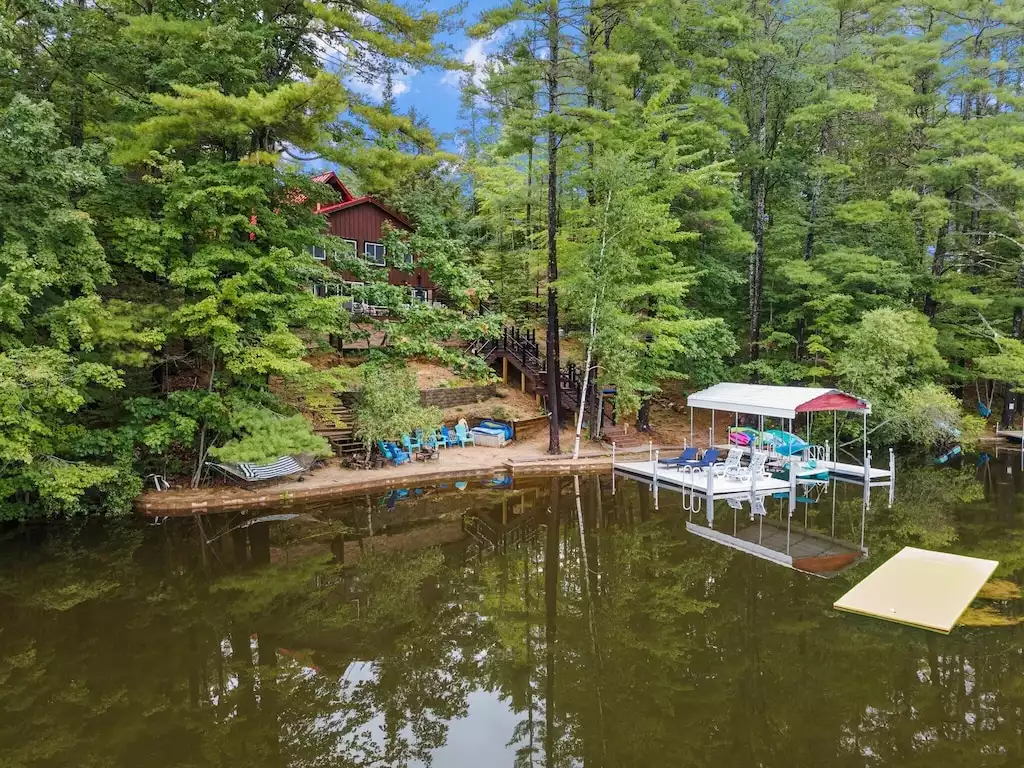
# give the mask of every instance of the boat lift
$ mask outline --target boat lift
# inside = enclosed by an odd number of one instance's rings
[[[691,411],[691,445],[693,437],[693,408],[702,408],[712,411],[711,445],[714,445],[714,422],[717,411],[756,415],[763,429],[765,417],[780,419],[792,429],[793,420],[803,413],[808,421],[808,438],[812,414],[819,412],[834,412],[833,441],[822,446],[811,445],[807,450],[808,457],[814,459],[835,479],[864,485],[867,494],[871,487],[883,486],[889,488],[889,505],[894,501],[895,454],[890,448],[888,469],[872,468],[872,454],[867,445],[867,418],[871,409],[870,402],[835,389],[723,383],[690,395],[688,401]],[[716,498],[742,497],[749,498],[785,491],[789,493],[791,512],[796,496],[796,462],[791,460],[788,480],[751,475],[749,483],[716,475],[715,471],[694,471],[686,467],[674,468],[660,465],[658,452],[653,450],[647,461],[615,462],[613,445],[613,468],[618,471],[650,483],[657,499],[659,486],[663,485],[672,490],[680,490],[689,495],[687,506],[693,511],[700,502],[695,498],[702,495],[710,507]],[[839,411],[857,413],[862,416],[863,464],[840,462],[833,454],[833,445],[838,452],[838,415]],[[751,457],[756,448],[751,444]]]

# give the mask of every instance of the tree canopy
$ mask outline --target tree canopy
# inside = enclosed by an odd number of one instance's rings
[[[124,513],[149,472],[200,477],[208,455],[260,460],[321,449],[297,411],[360,379],[310,363],[329,344],[382,335],[391,366],[420,355],[481,378],[487,365],[448,342],[493,335],[508,321],[542,333],[551,423],[549,450],[558,451],[559,375],[567,362],[583,366],[585,385],[615,386],[618,415],[649,429],[652,403],[724,378],[787,384],[837,382],[879,402],[880,440],[939,441],[942,424],[966,435],[962,404],[975,398],[999,409],[1004,423],[1019,411],[1024,377],[1024,142],[1020,1],[948,0],[937,5],[858,0],[816,2],[651,0],[517,0],[485,10],[342,0],[78,2],[12,0],[0,13],[0,516],[18,518],[41,505],[54,515],[100,507]],[[389,266],[417,258],[446,297],[446,307],[409,306],[407,291],[341,248],[312,206],[333,201],[333,191],[311,180],[313,164],[336,168],[358,193],[375,195],[414,224],[387,234]],[[420,114],[396,106],[394,76],[434,68],[462,77],[459,135],[439,138]],[[343,273],[355,275],[362,301],[387,308],[383,316],[357,319],[342,299],[313,289]],[[460,22],[485,59],[463,66],[443,40]],[[336,255],[324,262],[310,258],[311,245]],[[382,99],[366,97],[366,83],[381,87]]]

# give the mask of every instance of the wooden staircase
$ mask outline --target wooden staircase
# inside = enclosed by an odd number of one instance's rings
[[[354,436],[354,416],[348,407],[340,403],[331,409],[331,420],[335,424],[317,427],[313,429],[314,433],[327,439],[336,455],[340,457],[366,451],[362,442]]]
[[[610,425],[605,427],[602,432],[601,439],[606,444],[610,445],[614,442],[617,448],[630,448],[647,445],[650,439],[646,434],[637,430],[628,424],[621,424],[619,425]]]
[[[542,355],[536,340],[536,332],[529,330],[523,331],[514,326],[504,327],[501,335],[495,339],[483,340],[470,345],[468,352],[482,358],[489,363],[505,358],[526,376],[534,390],[546,398],[547,388],[546,360]],[[578,367],[571,363],[558,372],[559,388],[559,405],[563,414],[575,413],[579,406],[582,383],[582,373]],[[594,385],[592,381],[588,385],[588,400],[596,395]]]

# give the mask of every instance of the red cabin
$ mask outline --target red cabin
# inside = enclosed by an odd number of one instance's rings
[[[426,270],[410,262],[406,270],[387,266],[383,232],[385,222],[395,229],[413,231],[413,226],[406,218],[370,196],[355,197],[332,170],[312,177],[314,181],[326,184],[334,189],[340,197],[338,202],[317,205],[316,212],[325,216],[330,234],[342,239],[353,254],[360,256],[370,264],[388,270],[388,284],[396,286],[407,286],[410,291],[410,299],[414,301],[430,302],[434,300],[435,285],[431,281]],[[321,284],[315,288],[322,295],[333,295],[338,287]],[[309,248],[315,259],[326,260],[328,254],[318,246]],[[341,273],[348,285],[354,285],[354,275]]]

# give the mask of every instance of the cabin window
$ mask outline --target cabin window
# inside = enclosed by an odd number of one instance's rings
[[[355,240],[345,239],[341,239],[341,246],[336,253],[336,258],[347,259],[355,258],[357,254],[357,243]]]
[[[311,254],[314,259],[320,261],[326,261],[327,253],[326,249],[322,246],[316,245],[307,246],[307,251]]]
[[[370,264],[378,266],[386,266],[386,247],[380,243],[366,242],[364,245],[364,252],[366,259]]]

